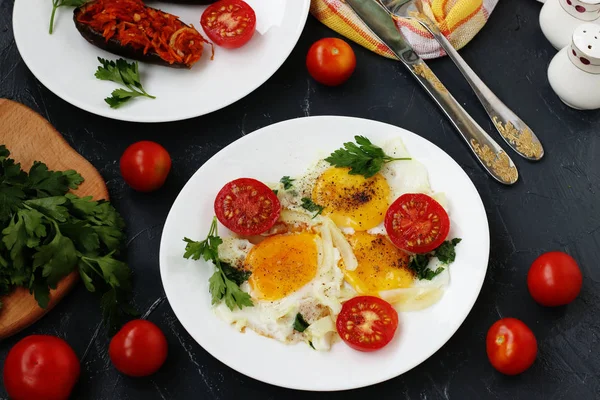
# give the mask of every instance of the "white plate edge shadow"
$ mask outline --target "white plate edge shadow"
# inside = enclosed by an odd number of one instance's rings
[[[480,293],[487,271],[489,259],[490,243],[489,227],[486,212],[478,192],[472,182],[462,168],[446,153],[434,144],[416,134],[399,127],[381,122],[350,117],[325,116],[298,118],[280,122],[260,129],[237,140],[214,155],[193,174],[177,197],[170,211],[164,226],[160,244],[160,272],[164,290],[175,315],[186,330],[199,345],[216,359],[240,373],[262,382],[286,388],[310,391],[335,391],[353,389],[372,385],[392,379],[414,368],[429,358],[448,342],[465,320],[471,311]],[[400,371],[382,372],[378,377],[363,381],[355,379],[342,384],[330,385],[320,383],[313,385],[308,385],[295,382],[281,382],[254,370],[237,361],[234,363],[213,353],[213,349],[204,347],[186,320],[178,312],[172,301],[174,294],[169,287],[169,283],[165,281],[165,271],[167,267],[166,250],[167,236],[171,230],[171,217],[179,202],[186,194],[188,186],[200,172],[202,168],[216,158],[219,153],[224,152],[231,145],[241,146],[252,140],[252,135],[267,134],[272,131],[283,127],[287,124],[303,123],[307,121],[325,122],[337,120],[345,120],[350,125],[355,121],[381,126],[388,130],[395,130],[403,139],[407,136],[413,136],[430,144],[437,151],[442,153],[457,166],[472,191],[471,196],[476,199],[480,209],[476,210],[483,218],[479,221],[481,230],[486,232],[479,243],[481,253],[485,255],[481,260],[481,271],[478,281],[472,283],[478,288],[472,292],[461,315],[453,320],[452,327],[439,339],[437,344],[411,364],[406,366]],[[226,324],[215,316],[215,321]],[[281,345],[287,348],[294,348],[295,346]],[[208,291],[205,298],[209,298]],[[204,232],[207,228],[201,228]],[[227,328],[234,330],[231,326]]]
[[[170,117],[147,115],[143,117],[132,117],[118,110],[111,109],[107,104],[105,108],[101,108],[91,104],[83,102],[66,94],[64,89],[57,85],[43,78],[31,68],[31,62],[21,50],[18,37],[15,21],[15,14],[17,14],[17,4],[26,0],[15,0],[12,16],[13,28],[13,34],[16,46],[20,56],[26,66],[33,76],[45,87],[56,96],[65,101],[73,106],[92,114],[115,120],[138,123],[161,123],[187,120],[209,114],[227,107],[239,101],[258,89],[272,77],[281,67],[289,57],[295,48],[305,27],[308,18],[311,0],[299,0],[304,2],[302,10],[301,17],[292,41],[294,45],[287,51],[281,53],[281,59],[272,64],[272,71],[268,71],[263,80],[258,80],[246,90],[235,96],[236,98],[216,103],[202,112],[193,112],[182,115]],[[103,53],[109,54],[98,48],[98,56],[103,56]],[[180,4],[172,3],[176,6],[184,6],[187,4]],[[73,7],[65,7],[65,10],[71,11]],[[169,3],[168,0],[162,2],[159,0],[158,3]],[[151,6],[156,6],[155,1]],[[111,54],[114,57],[120,57],[113,54]]]

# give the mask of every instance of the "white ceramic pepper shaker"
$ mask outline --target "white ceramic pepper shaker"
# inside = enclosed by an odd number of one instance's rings
[[[586,23],[577,27],[572,36],[571,44],[562,49],[551,61],[548,71],[548,78],[552,88],[563,102],[572,108],[585,110],[600,109],[600,24]]]
[[[542,31],[551,44],[557,49],[561,49],[570,44],[573,33],[576,27],[583,23],[595,21],[600,19],[600,0],[547,0],[542,8],[539,19],[540,24]]]

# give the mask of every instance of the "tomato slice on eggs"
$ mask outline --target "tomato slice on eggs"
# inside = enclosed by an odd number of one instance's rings
[[[214,204],[215,213],[219,221],[226,227],[235,233],[246,236],[251,235],[256,235],[266,231],[273,227],[280,215],[281,205],[276,195],[270,188],[260,181],[250,178],[240,178],[226,184],[219,192],[216,197]]]
[[[430,196],[419,194],[405,194],[399,197],[388,209],[384,223],[389,238],[397,247],[413,253],[427,253],[439,247],[444,241],[449,233],[450,223],[448,215],[442,206]]]
[[[371,296],[359,296],[351,299],[344,303],[341,311],[338,315],[336,325],[338,333],[344,342],[352,348],[361,351],[368,352],[377,350],[387,345],[393,338],[398,325],[398,315],[395,309],[387,302],[377,297]]]

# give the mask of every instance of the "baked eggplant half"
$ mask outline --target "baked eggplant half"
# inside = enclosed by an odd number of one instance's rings
[[[189,68],[200,59],[203,53],[204,43],[210,43],[192,26],[186,25],[176,16],[147,6],[140,0],[93,0],[75,9],[74,14],[74,21],[78,30],[87,41],[100,48],[120,56],[145,62],[178,68]]]

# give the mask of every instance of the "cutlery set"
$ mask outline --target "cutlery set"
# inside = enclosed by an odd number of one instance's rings
[[[433,21],[420,10],[414,0],[346,0],[346,2],[371,31],[392,51],[438,105],[465,141],[475,156],[487,172],[500,183],[512,186],[518,179],[518,170],[509,156],[497,142],[472,118],[449,92],[439,79],[413,49],[396,27],[395,18],[414,19],[433,35],[456,65],[475,93],[502,138],[517,154],[531,161],[541,160],[545,152],[539,140],[530,128],[493,93],[469,66],[440,31]]]

